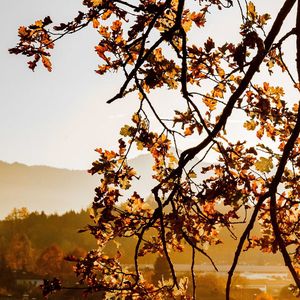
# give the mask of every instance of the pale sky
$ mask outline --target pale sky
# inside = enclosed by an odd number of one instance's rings
[[[82,10],[81,0],[32,0],[20,1],[2,0],[0,15],[1,42],[0,47],[0,143],[0,160],[11,162],[15,161],[32,165],[46,165],[74,169],[86,169],[90,167],[91,163],[97,156],[93,150],[98,147],[108,148],[115,147],[120,127],[130,121],[130,117],[137,107],[138,100],[133,95],[125,100],[121,100],[109,105],[104,103],[118,91],[122,77],[115,73],[101,77],[94,72],[97,67],[99,60],[94,50],[94,46],[98,43],[97,33],[93,30],[85,30],[58,42],[52,54],[53,68],[52,73],[48,73],[44,68],[38,67],[34,73],[27,68],[27,58],[20,56],[10,55],[6,49],[16,46],[17,40],[17,30],[20,25],[28,25],[49,15],[55,23],[65,22],[72,19],[76,15],[78,10]],[[224,15],[208,25],[208,29],[216,40],[235,38],[236,42],[241,38],[236,31],[230,37],[230,26],[240,20],[230,9]],[[160,111],[164,112],[174,98],[166,91],[155,93],[155,101],[158,105]],[[277,12],[283,1],[279,0],[261,0],[262,10],[272,13]],[[237,117],[228,127],[236,129],[236,123],[241,122]],[[290,20],[289,24],[293,24],[294,20]],[[190,144],[197,143],[194,139]],[[238,130],[235,135],[239,135]]]

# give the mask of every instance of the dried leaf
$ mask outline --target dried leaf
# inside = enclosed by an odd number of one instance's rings
[[[50,73],[52,70],[52,64],[50,60],[47,56],[43,55],[42,56],[42,62],[45,67]]]

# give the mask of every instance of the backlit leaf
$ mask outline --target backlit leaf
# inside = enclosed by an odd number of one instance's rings
[[[261,158],[254,164],[256,169],[261,172],[264,172],[268,173],[272,170],[273,166],[272,158],[259,157]]]
[[[89,0],[91,1],[93,6],[95,7],[101,5],[102,5],[103,0]]]
[[[187,126],[184,132],[185,136],[192,135],[194,131],[192,127],[189,126],[188,128]]]
[[[217,101],[215,99],[208,97],[204,97],[203,102],[211,111],[215,110],[217,105]]]
[[[257,124],[256,125],[256,121],[252,120],[251,121],[247,121],[243,124],[243,128],[244,127],[248,130],[253,130],[255,129]]]
[[[52,70],[52,64],[50,60],[47,56],[43,55],[42,56],[42,62],[45,67],[50,73]]]
[[[248,15],[251,20],[255,20],[257,16],[257,14],[255,6],[253,3],[253,2],[250,1],[247,8],[248,8]]]
[[[100,24],[98,20],[99,19],[93,18],[92,23],[93,23],[93,27],[96,28],[98,28]]]

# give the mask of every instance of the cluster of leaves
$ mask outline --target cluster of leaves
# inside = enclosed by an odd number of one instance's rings
[[[40,56],[47,70],[51,70],[48,50],[57,39],[77,31],[90,24],[99,32],[100,40],[95,50],[101,60],[96,72],[101,75],[109,71],[121,70],[127,76],[117,95],[108,101],[108,104],[137,90],[139,96],[139,108],[132,118],[132,125],[126,125],[121,129],[118,152],[97,149],[100,159],[94,162],[90,172],[100,174],[100,182],[97,188],[91,216],[95,224],[86,228],[98,241],[99,249],[90,251],[85,258],[76,259],[76,274],[87,287],[87,291],[106,291],[108,298],[112,294],[121,299],[160,299],[195,298],[195,278],[193,269],[196,252],[202,254],[217,268],[205,250],[222,242],[219,237],[220,230],[229,230],[234,237],[233,224],[245,223],[245,229],[239,241],[227,281],[226,300],[230,297],[231,280],[242,250],[257,246],[267,253],[280,251],[295,281],[295,290],[300,289],[299,268],[299,192],[299,148],[300,116],[298,102],[286,101],[283,88],[266,82],[254,83],[254,76],[258,71],[272,74],[277,64],[281,72],[287,72],[291,80],[291,87],[299,91],[300,71],[300,1],[286,0],[266,33],[266,25],[271,17],[267,13],[259,14],[253,2],[246,0],[244,6],[237,0],[242,24],[240,28],[241,41],[237,44],[227,43],[217,46],[214,40],[210,37],[196,45],[190,42],[190,36],[205,30],[208,13],[212,12],[217,15],[216,8],[222,13],[225,9],[234,9],[232,1],[211,0],[194,2],[182,0],[142,0],[133,2],[121,0],[83,0],[88,12],[82,12],[71,22],[54,27],[55,35],[47,27],[50,23],[50,18],[19,29],[20,43],[9,52],[17,54],[21,53],[34,58],[28,65],[33,70]],[[123,199],[122,191],[130,188],[133,180],[138,175],[127,163],[128,153],[134,144],[140,150],[148,151],[153,156],[153,177],[157,182],[152,191],[157,208],[152,209],[146,205],[143,198],[135,192],[127,199]],[[166,258],[172,275],[170,281],[160,281],[156,286],[146,281],[139,268],[138,257],[157,252]],[[151,91],[162,87],[180,90],[186,110],[179,109],[167,120],[160,117],[151,99]],[[124,238],[136,236],[135,257],[135,271],[130,271],[120,264],[120,252],[111,257],[103,254],[103,248],[107,243],[120,237]],[[189,296],[187,280],[178,280],[170,254],[175,251],[182,251],[186,247],[192,247],[192,292]],[[237,110],[244,119],[243,129],[255,132],[258,143],[254,145],[245,141],[235,141],[225,130],[233,110]],[[288,38],[297,35],[296,51],[298,80],[294,78],[283,58],[281,48]],[[297,25],[281,36],[281,26],[297,1]],[[198,144],[179,153],[176,145],[179,137],[198,139]],[[197,154],[202,162],[210,151],[216,154],[216,162],[206,167],[196,164],[190,164]],[[251,231],[255,222],[261,222],[262,234],[258,237],[251,237]],[[153,132],[149,119],[151,113],[161,125],[161,131]]]
[[[44,28],[53,22],[50,17],[47,17],[43,20],[38,20],[33,24],[27,27],[21,26],[18,31],[18,34],[20,38],[20,42],[18,46],[12,49],[10,49],[10,53],[15,54],[21,53],[29,57],[33,57],[33,60],[28,62],[29,68],[33,70],[36,68],[37,64],[41,59],[44,66],[46,68],[50,71],[52,70],[52,64],[49,58],[50,54],[48,51],[54,47],[53,41],[51,37],[49,32]]]

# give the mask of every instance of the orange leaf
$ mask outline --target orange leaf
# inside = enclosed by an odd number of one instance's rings
[[[24,26],[20,26],[18,30],[18,34],[21,38],[24,37],[28,36],[30,34],[30,30],[29,30]]]
[[[269,87],[269,83],[265,82],[263,83],[264,91],[268,91]]]
[[[187,136],[192,135],[194,130],[192,129],[194,128],[188,127],[187,127],[184,132],[185,136]]]
[[[204,13],[200,12],[202,13],[197,13],[197,15],[194,11],[191,16],[191,20],[199,27],[204,26],[206,19],[205,21],[205,17]]]
[[[111,10],[107,10],[101,15],[103,16],[101,16],[103,20],[105,20],[109,18],[111,16],[112,12]]]
[[[91,0],[93,6],[95,7],[103,4],[101,3],[104,1],[100,0]]]
[[[116,153],[114,151],[110,151],[106,150],[105,153],[104,153],[107,159],[110,160],[116,157]]]
[[[93,26],[94,28],[98,28],[100,24],[98,20],[99,19],[93,18],[92,23],[93,21]]]
[[[42,62],[45,67],[50,73],[52,70],[52,64],[49,58],[44,55],[42,55]]]
[[[217,101],[216,100],[212,98],[204,97],[203,101],[206,106],[212,111],[215,110],[217,105]]]
[[[40,27],[40,28],[43,27],[43,23],[42,20],[37,20],[39,21],[35,21],[35,26]]]
[[[112,31],[119,31],[122,25],[122,22],[118,20],[114,21],[111,27]]]
[[[107,46],[103,46],[99,45],[95,47],[95,49],[100,58],[101,58],[106,61],[108,61],[108,60],[104,53],[108,50]]]

